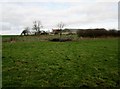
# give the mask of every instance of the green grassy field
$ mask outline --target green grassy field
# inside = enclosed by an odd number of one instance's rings
[[[118,87],[119,78],[118,69],[118,39],[116,38],[99,38],[95,39],[82,39],[78,41],[72,42],[59,42],[39,41],[18,41],[11,43],[13,42],[3,42],[2,49],[2,74],[3,72],[2,79],[3,87]]]

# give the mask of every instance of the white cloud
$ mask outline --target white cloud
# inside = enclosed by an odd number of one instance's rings
[[[1,23],[0,24],[4,23],[3,31],[4,35],[5,33],[8,34],[8,33],[13,34],[20,34],[20,33],[26,25],[32,27],[33,24],[31,23],[35,20],[41,20],[41,21],[46,29],[50,29],[55,27],[58,22],[63,21],[67,26],[65,27],[82,27],[80,28],[87,27],[103,27],[101,26],[108,28],[117,28],[116,23],[117,23],[118,11],[117,3],[115,2],[76,2],[79,1],[84,1],[82,0],[77,0],[75,3],[75,1],[72,3],[71,4],[72,0],[68,2],[60,3],[59,4],[60,0],[57,0],[57,2],[56,3],[46,2],[39,2],[35,3],[30,2],[18,3],[19,2],[13,3],[2,3],[2,21],[0,18]],[[9,27],[12,29],[7,31],[8,27]],[[96,1],[100,1],[98,0],[93,0]],[[108,0],[103,0],[106,1]],[[62,1],[64,0],[61,0]],[[114,24],[111,24],[112,23]],[[12,32],[14,33],[11,33]]]
[[[105,1],[101,0],[43,0],[45,1],[41,0],[1,0],[1,2],[118,2],[120,0],[103,0]]]

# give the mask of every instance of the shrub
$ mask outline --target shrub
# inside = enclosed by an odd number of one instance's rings
[[[61,42],[72,41],[72,39],[70,38],[55,38],[48,40],[50,41],[57,42]]]

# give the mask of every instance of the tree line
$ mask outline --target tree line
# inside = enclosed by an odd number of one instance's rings
[[[77,32],[78,37],[112,37],[110,36],[115,37],[116,37],[120,36],[120,30],[112,29],[107,30],[103,28],[97,28],[95,29],[78,29]]]
[[[110,36],[115,37],[116,37],[120,36],[120,30],[112,29],[107,30],[104,28],[97,28],[93,29],[77,29],[77,32],[76,33],[78,37],[112,37]],[[48,33],[44,31],[42,33],[41,28],[43,28],[43,26],[41,22],[42,21],[34,21],[33,24],[32,31],[33,29],[35,31],[34,35],[48,34]],[[70,29],[64,29],[63,31],[63,29],[65,25],[63,22],[61,22],[56,25],[59,31],[59,34],[61,38],[62,32],[67,31],[71,32],[70,31]],[[22,31],[21,35],[28,35],[30,32],[31,34],[30,30],[30,29],[31,28],[27,27]]]
[[[43,26],[41,22],[42,21],[34,21],[33,24],[32,30],[36,31],[35,32],[34,35],[36,35],[47,34],[47,32],[43,31],[42,33],[41,28],[43,28]],[[57,26],[60,31],[60,37],[62,34],[62,28],[66,25],[62,22],[61,22],[57,24]],[[29,31],[31,30],[29,29],[31,28],[27,27],[22,31],[21,35],[27,35],[32,32]]]

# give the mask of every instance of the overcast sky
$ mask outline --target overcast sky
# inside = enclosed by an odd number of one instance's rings
[[[47,30],[51,30],[52,28],[56,28],[57,23],[62,22],[66,24],[65,28],[102,28],[111,29],[113,28],[118,29],[118,1],[120,0],[1,0],[0,3],[0,26],[2,30],[1,29],[0,34],[20,34],[25,27],[30,27],[31,29],[33,25],[33,21],[38,20],[36,21],[40,20],[44,27],[43,29]]]

